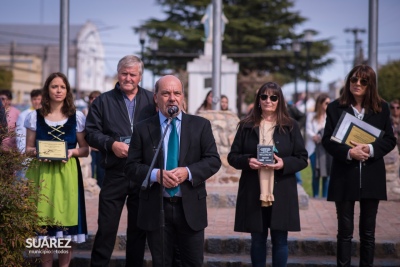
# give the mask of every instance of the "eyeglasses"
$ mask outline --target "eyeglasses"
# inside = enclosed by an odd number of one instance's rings
[[[359,78],[354,76],[350,78],[350,82],[354,84],[357,83],[360,79],[360,84],[363,86],[367,86],[368,84],[368,80],[363,78]]]
[[[399,106],[390,106],[390,109],[395,109],[399,110],[400,108]]]
[[[260,99],[264,101],[268,99],[269,98],[272,102],[276,102],[278,100],[278,96],[277,95],[273,95],[269,96],[265,94],[261,94],[263,95],[260,95]]]

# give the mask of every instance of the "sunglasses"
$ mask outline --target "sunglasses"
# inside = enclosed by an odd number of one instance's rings
[[[357,83],[360,79],[360,84],[363,86],[367,86],[368,84],[368,80],[363,78],[359,78],[354,76],[350,78],[350,82],[354,84]]]
[[[400,108],[399,106],[390,106],[391,109],[395,109],[399,110]]]
[[[265,94],[261,94],[263,95],[260,95],[260,99],[264,101],[268,99],[269,98],[272,102],[276,102],[278,100],[278,96],[277,95],[273,95],[269,96]]]

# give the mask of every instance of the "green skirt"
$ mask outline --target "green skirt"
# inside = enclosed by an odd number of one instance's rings
[[[40,218],[50,218],[60,226],[67,227],[68,231],[67,235],[87,235],[87,230],[85,204],[83,182],[79,161],[75,158],[70,158],[66,164],[60,161],[43,162],[36,160],[32,161],[26,173],[26,177],[34,182],[38,187],[39,193],[41,196],[37,204],[38,214]],[[48,223],[44,220],[41,220],[41,225],[45,226]]]

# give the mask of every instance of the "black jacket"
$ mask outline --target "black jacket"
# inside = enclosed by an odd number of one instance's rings
[[[89,110],[85,126],[86,134],[85,138],[89,145],[99,150],[102,155],[102,164],[105,169],[114,169],[123,173],[123,169],[125,164],[126,158],[120,158],[116,157],[112,150],[112,144],[116,141],[120,141],[120,137],[129,137],[132,135],[131,124],[124,99],[118,83],[117,83],[114,89],[102,94],[94,100]],[[139,87],[136,97],[136,104],[133,123],[139,122],[156,114],[156,110],[153,98],[153,93],[143,88]]]
[[[281,132],[276,128],[273,134],[273,137],[277,151],[276,155],[282,158],[284,165],[283,169],[274,171],[274,187],[273,192],[275,200],[271,207],[272,211],[270,228],[273,230],[292,231],[300,231],[300,220],[297,187],[295,173],[307,167],[308,155],[297,123],[293,122],[293,129],[285,127],[286,133]],[[228,163],[235,168],[242,171],[239,183],[236,208],[234,231],[241,232],[262,232],[265,226],[262,217],[262,211],[260,197],[260,187],[258,170],[250,169],[248,158],[257,158],[257,144],[259,144],[259,127],[252,124],[245,124],[238,129],[229,154],[228,155]]]
[[[367,110],[362,120],[384,131],[383,137],[378,139],[372,143],[374,151],[374,157],[370,158],[362,163],[360,172],[360,162],[356,160],[347,160],[347,155],[350,147],[345,144],[340,144],[330,139],[340,118],[343,110],[353,115],[355,114],[351,106],[341,106],[337,99],[328,105],[326,123],[322,143],[327,152],[332,155],[333,159],[332,163],[328,193],[328,201],[354,201],[366,198],[383,200],[387,200],[386,189],[386,174],[385,165],[383,157],[395,147],[396,143],[390,119],[390,112],[387,102],[382,102],[382,111],[379,113],[375,113],[371,110]]]

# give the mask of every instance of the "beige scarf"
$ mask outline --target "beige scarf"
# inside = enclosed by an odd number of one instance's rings
[[[262,207],[266,207],[271,206],[274,200],[273,191],[274,187],[274,170],[263,168],[259,169],[260,191],[260,198]],[[269,122],[262,120],[260,124],[259,139],[259,143],[263,145],[274,145],[273,139],[273,135],[275,124],[275,122]]]

